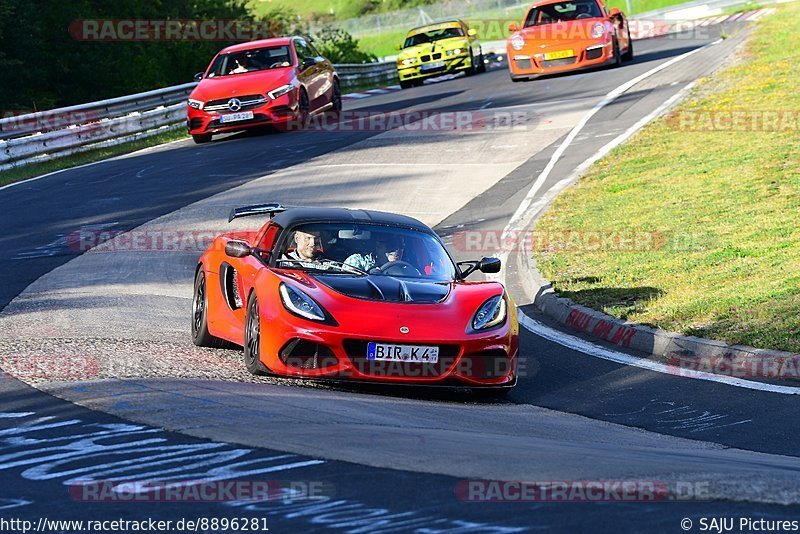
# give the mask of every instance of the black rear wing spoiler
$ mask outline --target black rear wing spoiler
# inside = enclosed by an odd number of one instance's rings
[[[281,205],[280,203],[268,203],[266,204],[255,205],[235,208],[230,211],[228,222],[230,222],[238,218],[259,215],[269,215],[271,219],[277,214],[286,211],[290,207]]]

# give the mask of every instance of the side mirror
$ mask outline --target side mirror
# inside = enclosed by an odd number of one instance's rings
[[[227,256],[235,258],[243,258],[249,256],[252,252],[251,246],[243,241],[234,240],[227,242],[225,248],[225,252]]]
[[[511,32],[515,32],[520,30],[519,25],[515,23],[511,23],[510,25],[509,23],[508,30]]]
[[[618,17],[622,16],[622,13],[620,9],[616,8],[612,8],[610,11],[610,16],[611,18]]]
[[[468,35],[471,36],[476,36],[478,33],[477,29],[472,28],[468,30]]]
[[[500,272],[501,268],[501,260],[498,258],[490,257],[482,258],[478,264],[478,270],[484,273],[496,273]]]
[[[462,271],[462,279],[466,278],[475,271],[478,271],[489,274],[499,272],[501,268],[501,259],[490,257],[485,257],[478,261],[467,261],[457,263],[460,268],[463,264],[467,267]]]
[[[204,72],[199,72],[194,75],[194,81],[200,82],[203,78]]]
[[[398,51],[402,50],[402,45],[398,44],[394,46],[394,48],[397,52]]]
[[[317,62],[316,58],[309,57],[302,59],[302,69],[306,69],[317,64]]]

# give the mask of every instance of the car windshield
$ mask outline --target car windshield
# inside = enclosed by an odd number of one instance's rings
[[[579,0],[568,2],[560,2],[541,6],[530,10],[525,22],[524,27],[528,27],[555,23],[583,19],[594,18],[603,16],[599,7],[594,0]]]
[[[289,46],[278,46],[274,47],[259,48],[221,54],[216,57],[209,70],[208,78],[234,75],[271,69],[288,67],[292,66],[292,57]]]
[[[403,47],[406,48],[422,44],[434,42],[439,40],[457,37],[462,37],[465,35],[461,27],[448,27],[433,30],[425,31],[408,36]]]
[[[298,226],[288,232],[286,236],[276,247],[276,267],[354,276],[378,275],[414,278],[440,282],[454,280],[456,273],[455,266],[439,240],[430,234],[415,230],[383,225],[342,223],[313,223]]]

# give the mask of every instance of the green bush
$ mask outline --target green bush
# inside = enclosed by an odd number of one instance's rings
[[[378,60],[375,55],[360,50],[358,40],[354,39],[350,34],[343,30],[330,27],[324,27],[318,34],[314,36],[314,44],[325,57],[334,63],[359,63],[372,62]]]

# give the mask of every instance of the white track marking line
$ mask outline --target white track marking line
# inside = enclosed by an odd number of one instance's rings
[[[737,387],[784,394],[800,394],[800,388],[767,384],[742,379],[695,371],[689,371],[608,349],[546,326],[532,319],[519,309],[520,324],[533,333],[561,345],[595,357],[671,375],[722,383]],[[504,230],[502,240],[510,233],[519,230],[519,226],[538,212],[545,205],[541,201],[534,203],[534,197],[542,186],[557,162],[571,143],[594,115],[629,89],[641,81],[694,54],[722,42],[717,40],[709,44],[672,59],[625,83],[610,92],[584,116],[558,148],[532,187]],[[574,175],[582,172],[617,146],[625,141],[687,93],[696,82],[692,82],[622,134],[604,146],[591,157],[585,161],[567,178],[559,183],[572,179]],[[505,252],[501,254],[504,266],[507,264],[509,253]],[[505,266],[497,278],[505,280]]]
[[[541,173],[511,218],[500,239],[506,239],[509,232],[514,232],[526,216],[535,196],[544,184],[555,166],[569,146],[593,116],[628,90],[640,82],[685,59],[715,44],[713,43],[683,54],[661,64],[619,86],[610,92],[588,112],[582,118],[552,155],[546,167]],[[503,254],[508,257],[508,252]]]
[[[719,383],[754,390],[791,395],[800,395],[800,388],[796,387],[776,385],[750,381],[728,376],[684,369],[611,350],[589,342],[577,337],[561,332],[529,317],[520,311],[519,318],[520,324],[533,333],[543,338],[573,350],[595,357],[621,364],[679,377],[690,378]]]

